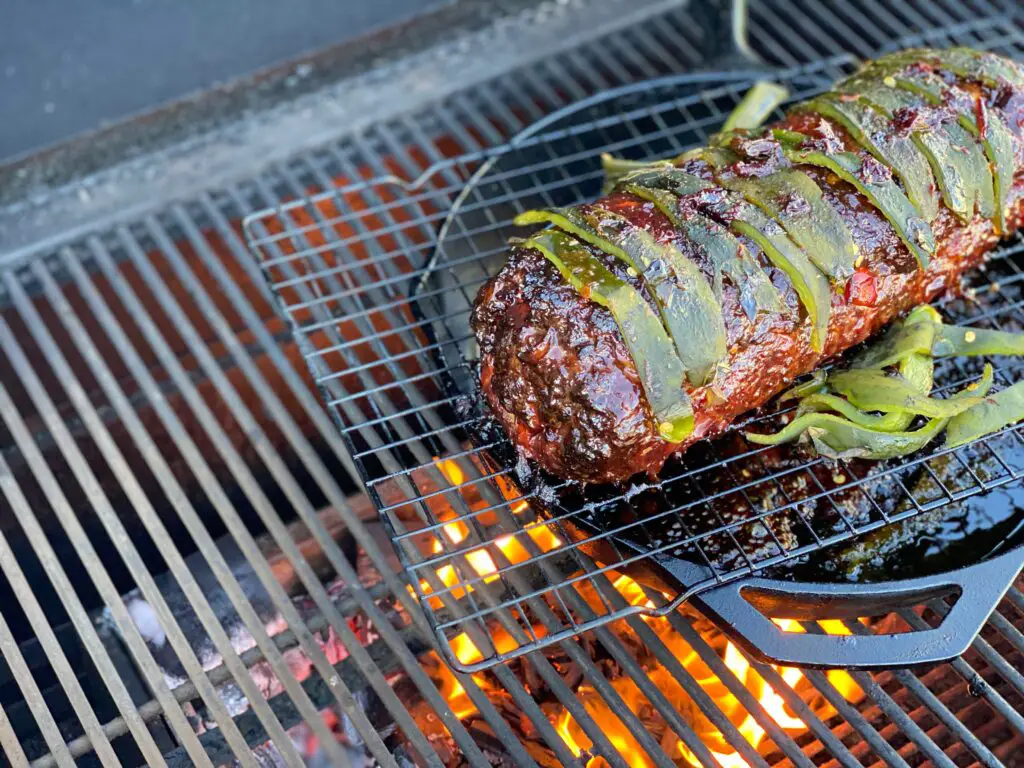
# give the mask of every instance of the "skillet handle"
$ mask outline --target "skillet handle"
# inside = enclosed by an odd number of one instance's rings
[[[693,598],[719,619],[719,626],[750,653],[764,661],[797,667],[878,669],[944,662],[965,652],[1024,565],[1024,549],[1017,549],[1001,556],[935,577],[877,584],[788,584],[774,580],[744,579],[703,593]],[[759,607],[775,618],[818,619],[877,615],[959,591],[960,595],[940,625],[933,629],[886,635],[824,635],[784,632],[762,613]]]

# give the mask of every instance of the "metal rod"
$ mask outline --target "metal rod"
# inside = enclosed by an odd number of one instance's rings
[[[26,616],[69,702],[92,745],[102,765],[121,765],[99,722],[98,718],[47,619],[46,614],[32,590],[5,536],[0,532],[0,569],[19,598],[19,606]]]
[[[135,661],[158,700],[177,737],[197,764],[213,768],[206,756],[194,732],[171,694],[160,669],[125,606],[123,601],[65,496],[60,484],[37,447],[5,387],[0,386],[0,411],[15,443],[35,476],[50,505],[107,606]],[[42,385],[23,361],[19,377],[30,390],[36,388],[42,392]],[[56,436],[62,441],[72,440],[61,422],[51,418],[51,431],[58,430]],[[0,336],[10,338],[9,330],[4,322],[0,322]],[[10,359],[12,348],[0,337],[0,343]],[[41,411],[45,415],[52,412],[52,407]],[[211,690],[205,689],[205,695],[211,695]]]

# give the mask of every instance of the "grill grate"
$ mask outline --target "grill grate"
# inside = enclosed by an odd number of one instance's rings
[[[0,626],[0,764],[79,765],[301,764],[279,736],[277,754],[261,747],[279,728],[310,727],[338,698],[315,669],[298,690],[261,690],[268,707],[213,712],[205,700],[214,696],[237,705],[239,678],[264,684],[264,657],[277,658],[267,640],[243,650],[210,642],[176,576],[187,582],[178,552],[206,598],[231,636],[257,631],[236,614],[286,602],[277,588],[271,598],[249,594],[253,568],[279,579],[288,596],[309,592],[318,599],[289,629],[268,628],[271,644],[289,659],[299,644],[349,626],[380,628],[360,652],[331,665],[353,697],[332,709],[344,717],[346,748],[338,763],[365,764],[367,727],[353,725],[348,713],[362,709],[385,738],[382,764],[581,765],[593,755],[616,767],[642,762],[667,768],[683,761],[671,738],[683,742],[702,766],[719,764],[703,739],[710,722],[721,734],[717,748],[760,768],[781,763],[828,765],[1011,764],[1023,745],[1024,596],[1015,588],[965,657],[926,671],[863,675],[864,701],[850,704],[825,673],[809,673],[810,688],[793,687],[772,667],[750,662],[810,728],[805,735],[782,730],[700,634],[695,618],[675,612],[664,621],[721,680],[721,690],[742,697],[741,711],[767,731],[756,750],[701,674],[681,665],[676,643],[635,616],[480,675],[456,675],[475,713],[454,712],[428,671],[430,630],[367,517],[344,441],[317,402],[304,365],[240,236],[237,223],[246,213],[357,178],[396,173],[411,179],[443,157],[480,151],[572,100],[637,79],[688,70],[700,63],[698,26],[682,7],[551,56],[430,108],[377,125],[242,181],[112,228],[105,222],[82,227],[88,236],[3,259],[0,302],[7,327],[0,364],[21,354],[42,385],[32,400],[21,375],[2,378],[8,399],[0,410],[0,596],[5,626]],[[833,11],[858,26],[861,37],[836,39],[819,4],[752,2],[758,53],[788,67],[844,47],[863,55],[895,38],[941,25],[958,28],[957,41],[972,45],[983,20],[1014,30],[1013,4],[861,0]],[[133,620],[141,581],[165,597],[169,610],[152,622],[173,641],[203,639],[196,664],[165,678],[163,664],[173,648],[151,646]],[[671,699],[621,631],[627,628],[679,683],[687,698]],[[590,744],[581,755],[569,747],[550,711],[564,707]],[[130,567],[106,527],[121,521],[145,568]],[[353,535],[374,577],[350,566],[338,527]],[[68,457],[81,451],[98,483],[81,489]],[[382,702],[372,684],[381,675],[409,683]],[[595,578],[604,600],[622,599],[610,578]],[[810,705],[824,696],[841,714],[826,716]],[[157,518],[170,532],[156,542],[146,529]],[[575,684],[562,677],[568,657],[581,676]],[[212,575],[219,549],[231,570]],[[142,429],[127,430],[129,410],[136,409]],[[265,519],[279,518],[268,550]],[[127,462],[114,468],[110,439]],[[602,720],[590,708],[597,697],[608,711]],[[78,320],[93,344],[69,330]],[[220,585],[234,581],[244,588],[226,595]],[[191,506],[203,525],[186,527]],[[621,745],[632,738],[640,746],[629,756]],[[302,544],[280,555],[288,537]],[[33,309],[44,325],[27,326]],[[361,578],[373,587],[348,590]],[[85,394],[70,404],[70,387]],[[73,674],[61,674],[63,653]]]
[[[736,428],[714,442],[704,441],[662,470],[660,479],[621,490],[580,491],[575,485],[539,479],[514,462],[512,445],[489,424],[474,388],[476,349],[467,320],[477,289],[501,267],[508,237],[525,233],[510,223],[516,214],[532,208],[565,206],[597,196],[602,178],[599,155],[605,151],[631,158],[661,158],[704,143],[752,83],[751,76],[706,74],[626,87],[559,112],[507,145],[438,163],[407,186],[379,178],[254,214],[246,219],[247,235],[294,328],[316,381],[393,536],[409,578],[453,665],[471,673],[636,613],[662,616],[704,591],[1018,479],[1024,472],[1024,455],[1015,428],[954,454],[937,448],[902,462],[883,465],[828,461],[750,445]],[[663,556],[686,558],[698,567],[662,607],[585,603],[599,575],[650,571],[645,562]],[[994,256],[962,321],[1020,329],[1020,237]],[[846,57],[779,74],[797,102],[822,91],[853,61]],[[450,643],[464,633],[489,645],[482,659],[467,665]],[[972,366],[947,364],[936,379],[946,389],[964,384],[979,372]],[[982,24],[986,42],[1021,53],[1024,37]],[[993,360],[1001,387],[1017,380],[1021,366]],[[512,637],[500,648],[488,636],[497,626]],[[756,428],[777,427],[777,415],[757,419]],[[372,198],[378,203],[353,210],[353,200]],[[998,293],[983,288],[998,281]]]

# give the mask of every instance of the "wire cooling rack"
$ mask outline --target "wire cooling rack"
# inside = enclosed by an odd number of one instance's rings
[[[601,151],[635,159],[669,156],[704,143],[759,75],[751,72],[690,75],[646,83],[600,95],[552,116],[513,141],[488,151],[435,162],[416,180],[380,176],[251,215],[245,221],[246,235],[290,323],[325,402],[344,435],[369,493],[389,528],[408,578],[453,666],[471,673],[633,613],[665,614],[693,595],[1019,478],[1024,472],[1020,436],[1012,429],[951,453],[937,448],[890,463],[826,462],[796,447],[764,448],[746,443],[739,424],[716,441],[703,441],[666,466],[658,482],[588,489],[546,478],[516,460],[507,438],[489,422],[476,389],[477,350],[467,322],[477,289],[502,266],[508,237],[523,234],[510,220],[525,209],[572,204],[599,196]],[[946,317],[987,327],[1022,328],[1021,240],[1019,236],[998,250],[986,270],[975,273],[965,298],[946,304]],[[663,608],[644,602],[627,577],[660,584],[653,564],[663,555],[693,561],[697,577],[682,589],[672,584]],[[775,75],[798,101],[819,93],[852,67],[851,59],[841,58]],[[984,361],[943,362],[936,375],[941,391],[977,376]],[[590,583],[596,574],[618,575],[622,600],[612,601]],[[1019,369],[995,358],[997,387],[1019,379]],[[755,416],[761,430],[777,427],[779,412]]]

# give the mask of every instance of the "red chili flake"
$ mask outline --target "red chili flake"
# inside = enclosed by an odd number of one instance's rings
[[[975,107],[976,121],[981,139],[985,139],[987,136],[987,113],[985,109],[984,104],[980,96],[975,98]]]
[[[877,299],[877,293],[874,275],[867,269],[862,267],[856,270],[847,282],[845,290],[846,303],[861,306],[873,306]]]

